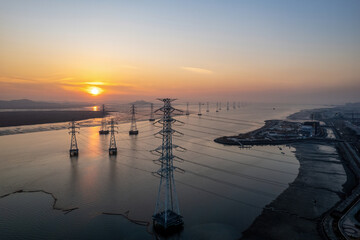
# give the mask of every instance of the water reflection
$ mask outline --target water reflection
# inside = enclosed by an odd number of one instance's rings
[[[129,210],[136,219],[151,220],[158,191],[159,179],[152,176],[151,172],[157,171],[160,167],[151,161],[158,158],[147,151],[161,145],[161,139],[155,138],[152,134],[161,130],[147,120],[139,123],[139,135],[128,136],[129,123],[121,124],[117,136],[118,155],[110,157],[108,152],[110,135],[98,135],[99,127],[82,127],[78,135],[79,157],[69,158],[68,145],[70,139],[67,130],[50,131],[46,133],[35,133],[1,137],[3,142],[0,146],[0,157],[3,161],[0,170],[0,191],[4,194],[22,188],[28,184],[28,188],[37,189],[46,188],[57,196],[59,205],[79,207],[79,211],[84,212],[84,222],[90,222],[93,215],[106,211],[123,212]],[[264,191],[275,195],[281,193],[286,187],[274,187],[265,181],[258,181],[257,177],[272,180],[286,184],[293,181],[296,176],[298,166],[291,149],[279,149],[275,147],[261,147],[245,150],[234,147],[224,147],[213,142],[214,138],[226,131],[248,131],[252,126],[205,119],[205,113],[201,119],[196,116],[177,117],[189,124],[173,127],[186,135],[174,138],[174,143],[187,148],[188,152],[176,154],[188,161],[175,164],[186,170],[185,174],[176,174],[177,187],[181,211],[186,220],[184,232],[170,239],[199,239],[211,230],[227,229],[233,239],[237,238],[241,233],[261,211],[261,207],[267,205],[272,199],[257,192]],[[234,119],[264,119],[275,117],[264,114],[256,109],[252,112],[246,110],[220,113]],[[103,235],[102,227],[105,220],[101,219],[93,225]],[[224,184],[224,182],[237,184],[256,191],[251,193],[245,189],[236,188],[231,184]],[[116,229],[126,226],[115,226],[118,222],[112,219],[108,222]],[[266,168],[284,171],[295,174],[291,175],[267,170]],[[260,207],[260,209],[248,207],[247,202]],[[236,172],[240,175],[228,175],[226,171]],[[241,175],[249,175],[255,178],[245,178]],[[15,146],[22,145],[21,152]],[[213,110],[209,115],[216,116]],[[212,179],[221,180],[215,183]],[[256,167],[246,166],[248,163]],[[75,216],[76,211],[69,215]],[[42,181],[35,181],[38,177]],[[205,225],[212,223],[216,225]]]
[[[111,191],[115,191],[117,188],[117,155],[109,155],[109,165],[108,163],[109,169],[109,183],[108,185]]]
[[[78,172],[78,156],[73,156],[71,157],[70,158],[70,181],[69,179],[70,190],[71,194],[76,194],[78,190],[79,179]]]

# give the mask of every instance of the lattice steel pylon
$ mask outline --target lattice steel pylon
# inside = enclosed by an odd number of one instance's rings
[[[115,128],[115,123],[114,119],[111,119],[110,126],[110,131],[111,135],[110,138],[109,151],[109,155],[116,155],[117,153],[117,148],[116,143],[115,134],[117,131],[115,130],[116,126]]]
[[[229,102],[227,102],[227,108],[226,108],[228,112],[229,110]]]
[[[101,125],[101,129],[99,130],[99,134],[104,135],[109,134],[109,131],[107,127],[106,118],[102,118]]]
[[[221,110],[221,102],[219,102],[219,110]]]
[[[219,103],[217,101],[216,106],[216,112],[219,112]]]
[[[200,101],[199,103],[199,107],[198,116],[201,116],[202,115],[201,110],[201,105],[202,105]]]
[[[207,102],[207,107],[206,112],[209,112],[209,102]]]
[[[189,103],[187,101],[186,108],[186,115],[190,115],[189,108]]]
[[[162,145],[153,151],[161,155],[157,161],[162,166],[155,174],[160,177],[160,182],[157,200],[154,214],[152,217],[155,228],[159,227],[160,229],[165,230],[176,227],[181,227],[183,224],[183,218],[180,213],[174,178],[174,171],[179,168],[173,166],[173,162],[174,158],[179,158],[173,155],[173,148],[178,148],[185,149],[172,144],[172,135],[178,132],[172,128],[172,124],[177,121],[172,116],[172,114],[176,109],[171,106],[171,102],[175,100],[175,99],[164,98],[166,99],[158,99],[164,102],[163,107],[156,111],[163,111],[163,116],[157,123],[162,123],[162,130],[158,132],[162,137]]]
[[[155,121],[154,112],[153,108],[153,104],[152,102],[150,107],[151,109],[149,121]]]
[[[80,132],[76,130],[81,128],[77,126],[79,125],[73,121],[71,122],[70,123],[70,127],[67,128],[71,131],[69,131],[69,134],[71,134],[71,138],[70,151],[69,149],[70,156],[78,156],[79,151],[76,138],[76,133],[78,133]]]
[[[233,102],[233,109],[236,109],[236,102]]]
[[[104,105],[103,103],[102,108],[102,112],[103,118],[106,114],[105,103]]]
[[[129,133],[129,135],[136,135],[138,134],[138,130],[137,128],[135,115],[136,113],[135,106],[136,105],[132,104],[131,109],[131,125]]]

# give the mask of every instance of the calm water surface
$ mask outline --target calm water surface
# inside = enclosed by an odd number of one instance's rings
[[[69,158],[68,153],[70,138],[66,129],[0,136],[0,196],[19,190],[43,190],[52,193],[57,199],[56,208],[66,209],[79,208],[67,214],[59,210],[52,210],[53,199],[50,195],[43,193],[18,193],[0,199],[0,239],[99,239],[153,239],[151,226],[147,227],[132,223],[122,216],[109,216],[101,213],[127,213],[129,218],[151,222],[160,181],[150,173],[158,170],[159,166],[152,161],[158,157],[148,152],[161,144],[161,140],[152,135],[161,129],[146,121],[138,122],[139,136],[128,136],[129,123],[119,123],[117,137],[118,155],[110,158],[108,152],[109,136],[98,136],[99,126],[82,127],[78,136],[79,158]],[[294,154],[294,149],[285,146],[275,147],[254,147],[250,149],[241,149],[235,146],[223,146],[212,141],[215,137],[226,135],[233,135],[258,128],[265,119],[282,119],[292,113],[305,108],[314,108],[319,106],[287,105],[258,105],[254,104],[237,109],[223,110],[218,113],[212,107],[209,113],[203,112],[203,116],[198,118],[197,114],[176,117],[186,124],[174,127],[185,135],[173,138],[174,143],[187,149],[186,152],[173,152],[185,161],[173,163],[186,171],[183,173],[175,173],[176,184],[181,213],[184,217],[185,224],[182,232],[167,239],[238,239],[242,233],[261,212],[263,207],[277,197],[297,176],[299,166]],[[191,110],[197,113],[197,106],[193,105]],[[49,129],[50,124],[44,124],[42,128]]]

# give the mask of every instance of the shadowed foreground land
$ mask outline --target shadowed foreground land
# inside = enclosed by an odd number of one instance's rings
[[[266,239],[270,240],[275,239],[279,240],[292,238],[290,239],[322,239],[319,232],[318,227],[324,213],[325,213],[344,197],[344,193],[349,191],[354,182],[351,178],[347,179],[346,172],[347,168],[343,166],[337,153],[334,146],[330,145],[306,144],[290,144],[296,148],[296,156],[300,163],[300,167],[298,176],[292,184],[276,199],[271,203],[265,207],[262,213],[244,233],[241,239],[245,240]]]
[[[0,112],[0,127],[5,127],[16,126],[37,124],[54,123],[72,121],[72,120],[76,121],[88,119],[93,118],[99,118],[103,116],[101,111],[20,111],[16,112]]]

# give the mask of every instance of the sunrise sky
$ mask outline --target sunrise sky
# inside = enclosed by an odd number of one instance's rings
[[[265,0],[233,1],[172,1],[66,0],[0,0],[0,100],[27,98],[35,100],[68,101],[127,101],[139,99],[153,99],[157,97],[173,97],[192,100],[233,100],[313,103],[339,103],[360,100],[360,1],[305,0],[299,1],[288,0],[276,1]]]

